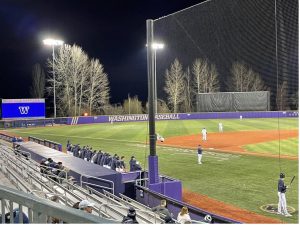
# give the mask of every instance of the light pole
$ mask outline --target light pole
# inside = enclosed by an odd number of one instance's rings
[[[164,44],[163,43],[159,43],[153,42],[151,46],[154,51],[154,90],[155,88],[154,92],[155,108],[155,114],[157,114],[157,81],[156,77],[157,79],[156,72],[156,51],[164,48]]]
[[[64,42],[61,40],[49,39],[42,40],[44,41],[42,42],[46,45],[52,46],[52,50],[53,66],[53,93],[54,97],[53,95],[54,105],[54,118],[56,118],[56,93],[55,80],[56,82],[55,77],[55,67],[54,63],[55,59],[55,55],[54,52],[55,46],[59,46],[63,45]]]

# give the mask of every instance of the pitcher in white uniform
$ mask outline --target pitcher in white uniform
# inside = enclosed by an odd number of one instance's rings
[[[207,133],[206,128],[203,128],[201,132],[202,134],[202,140],[205,141],[207,140]]]

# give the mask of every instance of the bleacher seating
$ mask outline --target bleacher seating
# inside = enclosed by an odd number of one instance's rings
[[[12,148],[0,144],[0,153],[2,164],[6,169],[5,173],[16,185],[18,189],[36,196],[49,199],[50,197],[55,195],[58,196],[59,202],[61,204],[72,207],[73,204],[83,199],[87,199],[90,201],[95,203],[93,214],[109,219],[113,219],[119,221],[127,214],[128,206],[132,204],[125,201],[120,201],[120,199],[113,195],[109,195],[107,191],[105,195],[90,187],[86,188],[81,187],[71,182],[67,179],[64,179],[63,182],[58,182],[54,179],[56,175],[45,173],[41,173],[41,169],[40,164],[36,162],[29,157],[25,157],[21,154],[17,152],[17,154]],[[137,213],[137,219],[139,223],[161,223],[162,221],[150,211],[136,207]],[[44,167],[44,169],[51,169],[50,167]]]

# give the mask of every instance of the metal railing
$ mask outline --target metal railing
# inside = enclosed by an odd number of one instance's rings
[[[2,223],[5,223],[5,217],[6,211],[10,216],[10,222],[14,224],[13,211],[13,205],[18,203],[19,215],[19,222],[23,224],[23,212],[26,211],[28,212],[28,218],[30,223],[47,223],[49,217],[53,217],[58,219],[67,223],[118,223],[118,221],[112,220],[107,219],[92,215],[80,210],[69,207],[61,207],[61,204],[57,203],[44,199],[16,190],[0,185],[1,215],[2,213]],[[6,202],[9,202],[10,207],[6,207]],[[24,210],[25,207],[28,210]]]
[[[114,193],[114,182],[106,179],[95,177],[87,175],[81,175],[80,178],[80,186],[83,187],[83,184],[87,184],[85,185],[90,186],[98,187],[103,189],[107,189],[111,191],[113,195]],[[89,179],[93,179],[98,180],[102,182],[108,183],[111,187],[108,187],[91,183],[84,181],[83,180],[84,177]]]

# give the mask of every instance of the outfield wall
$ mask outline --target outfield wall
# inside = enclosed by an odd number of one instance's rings
[[[267,112],[264,111],[260,112],[233,112],[211,113],[189,113],[167,114],[156,114],[156,120],[183,120],[204,119],[238,119],[243,118],[241,119],[252,118],[290,118],[294,117],[298,118],[298,111],[269,111]],[[126,122],[148,121],[148,114],[134,114],[132,115],[121,115],[99,116],[75,117],[67,118],[67,124],[72,125],[82,124],[101,123]]]
[[[148,121],[148,114],[134,114],[130,115],[108,115],[80,117],[75,117],[39,119],[15,120],[4,120],[0,121],[0,128],[8,129],[7,128],[29,127],[44,126],[67,125],[87,124],[96,123],[130,122]],[[182,120],[205,119],[238,119],[242,116],[243,119],[250,118],[298,118],[298,111],[267,111],[256,112],[250,111],[252,112],[221,112],[193,113],[182,113],[156,114],[156,120]]]

